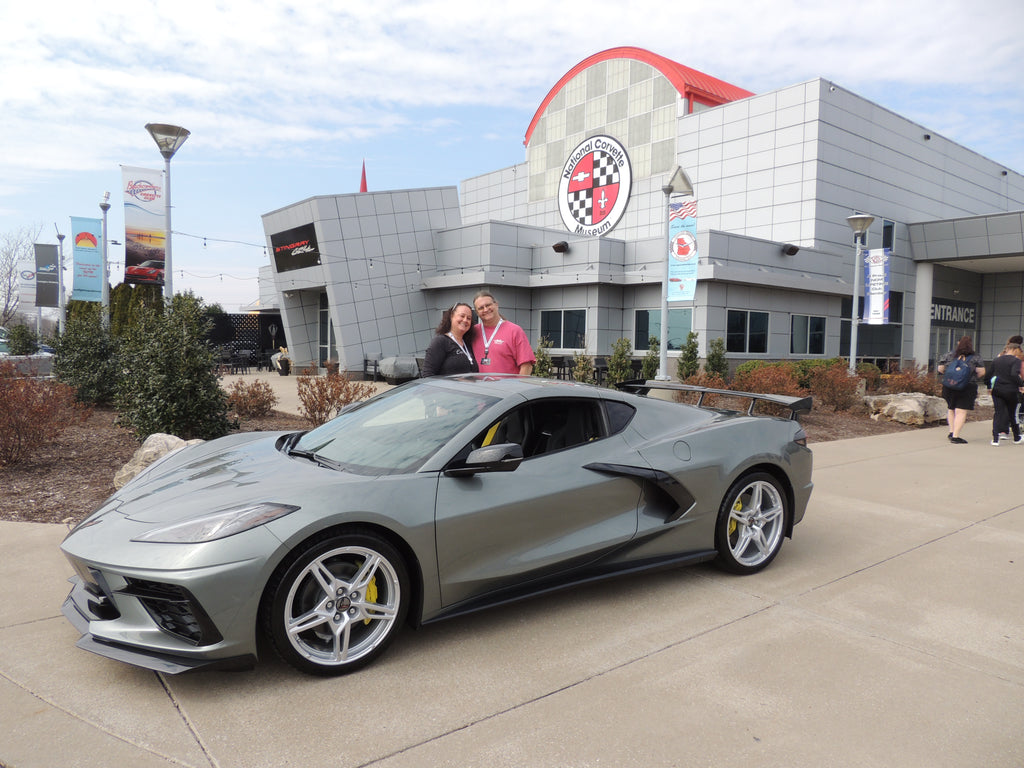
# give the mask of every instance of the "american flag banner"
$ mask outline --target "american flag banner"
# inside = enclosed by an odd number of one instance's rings
[[[690,201],[683,203],[669,203],[669,220],[692,218],[696,218],[696,201]]]
[[[697,201],[689,200],[681,203],[669,203],[669,250],[667,262],[667,272],[668,286],[667,293],[668,301],[693,301],[697,274],[698,259],[696,235],[696,221]]]

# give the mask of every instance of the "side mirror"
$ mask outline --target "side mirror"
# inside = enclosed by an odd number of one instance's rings
[[[472,451],[467,458],[464,466],[445,470],[445,475],[451,477],[470,476],[480,472],[507,472],[514,471],[524,459],[522,445],[514,443],[506,443],[483,447]]]

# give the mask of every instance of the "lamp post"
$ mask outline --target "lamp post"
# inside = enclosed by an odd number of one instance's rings
[[[171,191],[170,170],[170,160],[190,135],[189,131],[176,125],[150,123],[145,126],[157,145],[159,150],[165,161],[165,222],[166,230],[164,272],[164,296],[168,306],[173,298],[172,269]]]
[[[66,329],[66,305],[64,283],[64,256],[63,247],[65,235],[60,233],[58,229],[56,236],[59,242],[58,261],[58,325],[60,333],[64,333]]]
[[[873,216],[858,213],[847,217],[846,221],[855,235],[855,256],[851,319],[850,349],[849,372],[852,376],[856,374],[857,335],[859,318],[858,317],[858,309],[860,289],[860,277],[862,269],[862,236],[868,229],[874,220]]]
[[[678,165],[668,184],[662,187],[665,198],[665,234],[664,275],[662,284],[661,320],[660,339],[659,372],[655,380],[666,381],[671,379],[668,373],[667,355],[668,345],[668,301],[669,271],[671,255],[670,202],[673,194],[693,195],[693,186],[685,171]]]
[[[99,204],[102,214],[102,225],[101,234],[102,238],[101,253],[101,321],[104,328],[109,328],[109,291],[108,268],[108,241],[107,216],[110,206],[109,202],[110,194],[108,190],[103,196],[103,200]]]

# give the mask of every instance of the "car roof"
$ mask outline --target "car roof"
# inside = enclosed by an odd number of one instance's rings
[[[418,380],[422,384],[453,388],[487,394],[496,397],[505,398],[515,395],[528,399],[551,397],[584,397],[623,400],[635,399],[637,396],[602,387],[570,381],[544,378],[526,375],[508,374],[459,374],[443,377],[434,377]]]

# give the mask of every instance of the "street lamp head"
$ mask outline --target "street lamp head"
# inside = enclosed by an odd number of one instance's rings
[[[109,191],[104,192],[102,201],[99,204],[100,209],[105,213],[109,210],[110,206],[109,201],[110,195]]]
[[[858,236],[866,232],[874,220],[874,217],[866,214],[855,214],[847,217],[846,221],[852,230]]]
[[[176,125],[150,123],[145,126],[155,141],[161,154],[168,162],[190,135],[190,131]]]
[[[668,184],[662,187],[662,191],[667,197],[673,194],[682,194],[693,195],[693,190],[692,183],[686,173],[681,167],[677,166]]]

